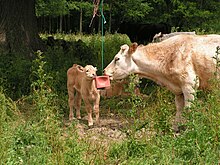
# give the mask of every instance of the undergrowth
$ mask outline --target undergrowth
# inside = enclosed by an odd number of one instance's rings
[[[0,96],[0,164],[99,164],[127,164],[131,165],[162,164],[219,164],[220,156],[220,143],[219,139],[220,135],[220,91],[219,80],[214,79],[212,82],[212,91],[204,92],[198,91],[190,111],[184,112],[186,130],[181,132],[181,134],[176,134],[171,130],[171,126],[175,112],[175,105],[173,100],[173,96],[169,91],[151,83],[146,84],[142,95],[135,95],[134,88],[141,82],[136,80],[135,75],[132,75],[127,90],[130,94],[130,97],[121,98],[117,97],[108,99],[101,98],[100,109],[101,121],[104,117],[105,113],[109,113],[110,118],[118,118],[122,121],[127,121],[126,125],[119,128],[115,128],[126,134],[126,139],[115,141],[99,139],[95,136],[91,135],[92,142],[84,134],[79,137],[78,133],[77,122],[68,123],[67,119],[68,113],[68,107],[66,89],[66,71],[73,63],[84,62],[79,58],[87,58],[79,55],[81,53],[85,53],[90,54],[89,49],[94,50],[90,57],[98,55],[97,59],[99,60],[100,36],[93,36],[85,41],[81,35],[82,43],[75,41],[66,52],[60,44],[48,48],[47,52],[37,52],[35,61],[26,61],[21,57],[17,57],[14,61],[13,56],[8,56],[4,53],[1,57],[7,61],[1,61]],[[106,62],[111,59],[119,49],[118,45],[125,39],[118,40],[117,36],[110,41],[106,43],[106,51],[110,54]],[[75,36],[68,35],[66,40],[70,42],[76,39]],[[62,38],[64,34],[58,34],[56,38]],[[76,50],[81,50],[78,55]],[[14,101],[8,96],[13,96]],[[219,62],[216,70],[219,70]],[[19,64],[21,58],[23,62]],[[217,56],[219,53],[219,48],[217,52]],[[116,42],[116,44],[110,44]]]

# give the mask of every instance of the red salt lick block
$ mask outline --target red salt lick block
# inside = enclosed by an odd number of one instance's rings
[[[95,77],[96,87],[99,88],[103,88],[110,87],[110,81],[109,76],[97,76]]]

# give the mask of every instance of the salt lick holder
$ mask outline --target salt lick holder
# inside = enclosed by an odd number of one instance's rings
[[[97,76],[93,79],[95,79],[96,88],[100,89],[110,87],[110,81],[109,76]]]
[[[96,84],[96,88],[101,89],[105,88],[110,87],[110,80],[109,76],[102,75],[104,76],[96,76],[95,79]],[[104,63],[104,25],[106,22],[103,12],[103,0],[102,0],[100,4],[100,11],[102,19],[101,18],[102,22],[102,53],[101,51],[102,57],[102,69],[103,71]]]

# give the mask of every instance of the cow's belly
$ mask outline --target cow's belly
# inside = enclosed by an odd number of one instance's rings
[[[182,94],[182,90],[180,84],[177,84],[172,82],[165,79],[162,80],[164,81],[159,81],[158,84],[164,86],[173,93],[177,95],[180,94]]]

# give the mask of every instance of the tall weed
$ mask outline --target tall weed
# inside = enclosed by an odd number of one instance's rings
[[[2,87],[0,87],[0,149],[0,164],[7,164],[9,158],[13,157],[13,152],[11,149],[11,148],[13,141],[12,139],[16,124],[16,123],[19,118],[20,113],[15,103],[9,98],[5,96],[4,91]]]
[[[26,110],[30,113],[24,112],[24,115],[29,115],[21,122],[17,126],[13,131],[13,135],[11,135],[11,143],[7,153],[12,153],[6,156],[6,164],[69,164],[70,162],[74,162],[77,164],[84,164],[84,160],[82,158],[82,149],[77,142],[77,137],[75,132],[74,134],[74,127],[70,127],[64,130],[65,126],[62,122],[62,119],[59,113],[58,108],[56,104],[56,99],[57,95],[55,93],[50,87],[52,77],[47,73],[46,73],[44,69],[46,62],[44,61],[44,57],[40,51],[37,54],[37,59],[33,61],[32,74],[32,83],[31,85],[32,91],[31,95],[27,99],[22,101],[25,107],[26,106],[31,103],[31,108]]]

